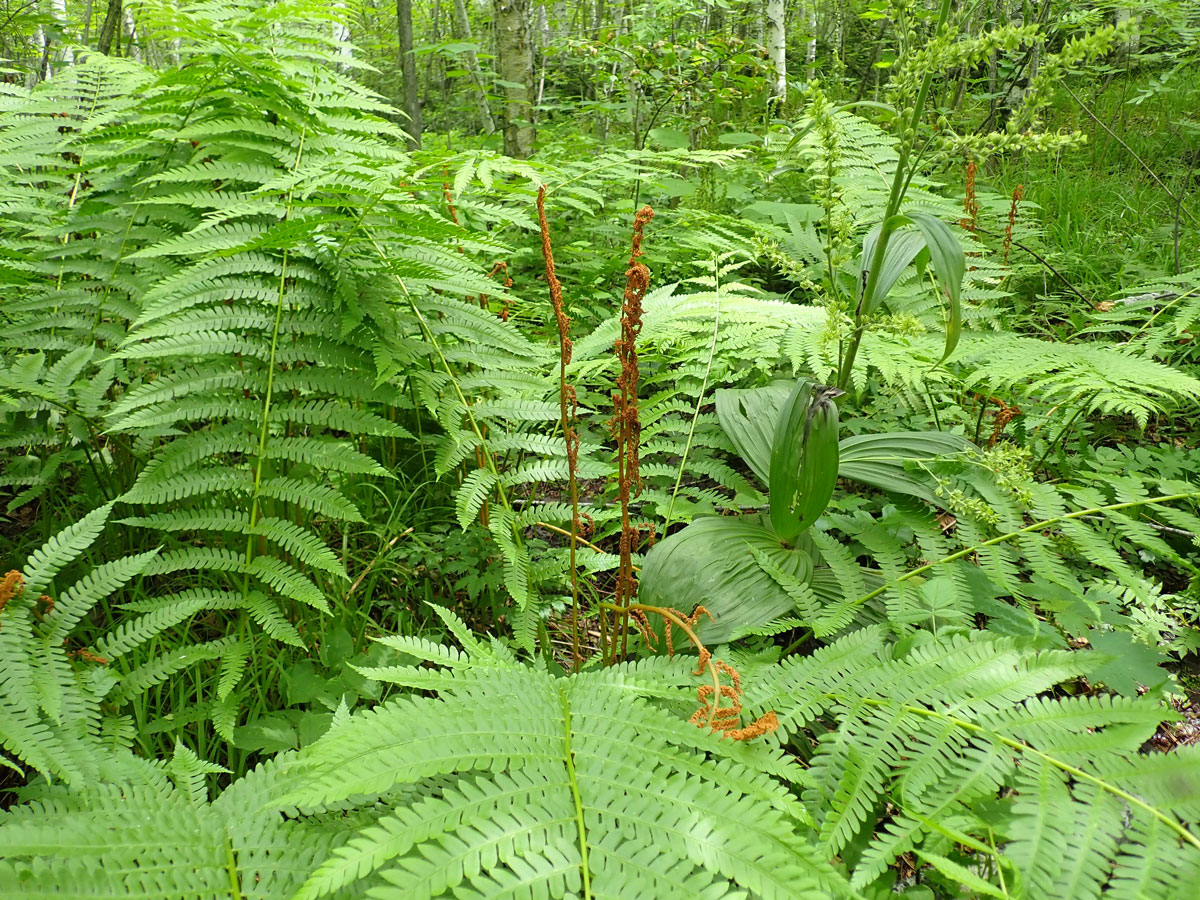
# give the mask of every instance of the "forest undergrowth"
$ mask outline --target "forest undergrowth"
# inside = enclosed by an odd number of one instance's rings
[[[1193,349],[1200,315],[1200,19],[1184,3],[1150,0],[1131,7],[842,1],[818,12],[775,3],[527,5],[512,3],[439,5],[285,2],[112,3],[103,23],[70,3],[8,11],[0,74],[0,896],[195,898],[1022,898],[1183,900],[1200,878],[1200,366]]]

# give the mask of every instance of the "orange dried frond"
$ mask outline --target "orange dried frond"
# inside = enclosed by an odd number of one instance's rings
[[[769,711],[745,728],[726,730],[725,736],[734,740],[747,741],[777,730],[779,725],[777,717],[774,711]]]
[[[778,722],[775,712],[769,711],[747,726],[741,728],[740,717],[742,712],[740,675],[735,668],[722,660],[714,660],[711,664],[716,680],[725,675],[731,683],[719,683],[705,684],[698,687],[696,696],[701,707],[694,712],[689,721],[700,727],[707,727],[733,740],[749,740],[778,729]]]
[[[644,205],[635,215],[633,230],[631,257],[631,262],[641,255],[641,245],[643,237],[644,226],[652,219],[655,213],[649,205]]]
[[[653,631],[647,618],[644,612],[640,610],[631,610],[630,615],[636,626],[640,632],[646,645],[652,649],[656,649],[656,642]],[[670,638],[669,625],[668,623],[667,642],[669,654],[671,649],[670,644]]]
[[[974,233],[977,228],[980,206],[976,190],[976,182],[977,166],[974,159],[969,159],[966,171],[966,180],[963,204],[965,215],[960,221],[961,226]]]
[[[569,320],[564,311],[562,288],[557,276],[545,206],[546,185],[542,185],[539,189],[536,203],[547,282],[556,319],[560,341],[561,358],[564,365],[571,363],[572,343],[568,336],[569,332]]]
[[[454,224],[458,225],[460,224],[456,208],[453,202],[453,197],[449,182],[443,182],[443,194],[448,210],[450,217]],[[464,252],[460,245],[459,250],[460,253]],[[448,171],[444,169],[445,174],[448,176]]]
[[[109,659],[99,656],[91,652],[88,648],[84,647],[74,651],[70,651],[67,655],[88,662],[103,665],[109,665]]]
[[[698,667],[693,674],[698,675],[702,674],[706,667],[708,666],[711,659],[711,653],[702,644],[698,648],[699,657],[698,658]]]
[[[10,570],[0,582],[0,611],[15,596],[23,590],[24,582],[22,573],[17,570]]]
[[[733,689],[736,694],[741,694],[740,675],[733,667],[721,660],[716,660],[715,666],[719,672],[726,674],[731,679]]]
[[[1022,410],[1015,404],[1009,406],[1001,400],[995,399],[1001,408],[995,414],[992,432],[988,444],[989,448],[994,447],[1006,427],[1013,419],[1022,414]]]

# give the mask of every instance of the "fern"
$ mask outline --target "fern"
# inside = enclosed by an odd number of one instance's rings
[[[222,658],[230,643],[215,641],[152,657],[133,670],[123,671],[119,659],[202,610],[238,608],[238,597],[208,590],[152,599],[142,609],[144,614],[88,644],[71,649],[82,622],[95,606],[144,572],[158,551],[126,557],[91,567],[56,591],[53,584],[97,541],[113,508],[109,503],[59,533],[31,555],[23,570],[23,586],[0,609],[0,656],[5,662],[0,680],[0,740],[7,751],[44,776],[80,785],[112,769],[112,737],[126,730],[115,710],[151,685],[197,661]],[[128,743],[126,736],[115,741],[119,747]],[[146,677],[150,670],[160,674],[156,679]],[[116,704],[101,710],[101,702]]]
[[[1191,750],[1164,756],[1138,756],[1140,744],[1172,713],[1150,700],[1080,696],[1051,699],[1039,693],[1094,666],[1085,653],[1021,650],[1010,640],[980,634],[917,642],[908,649],[885,644],[879,629],[864,629],[751,683],[752,709],[778,709],[782,726],[774,739],[791,740],[826,715],[837,724],[818,739],[803,799],[819,825],[820,844],[833,854],[873,832],[853,867],[852,884],[860,890],[876,882],[899,855],[912,852],[950,880],[986,894],[1002,895],[1005,890],[1068,897],[1096,896],[1107,888],[1116,890],[1128,871],[1147,867],[1172,873],[1142,887],[1145,897],[1177,897],[1200,864],[1200,839],[1185,826],[1197,818]],[[1179,779],[1174,797],[1161,788],[1172,779]],[[995,816],[1004,808],[1002,827]]]

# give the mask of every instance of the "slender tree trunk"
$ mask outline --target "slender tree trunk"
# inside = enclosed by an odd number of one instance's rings
[[[32,83],[48,80],[53,73],[50,63],[52,40],[46,33],[43,27],[39,25],[35,32],[35,42],[39,49],[39,63],[36,75],[31,76]]]
[[[50,9],[52,17],[63,32],[67,33],[67,17],[65,0],[50,0]],[[69,45],[64,44],[62,50],[60,58],[61,62],[66,65],[72,65],[74,62],[74,55]]]
[[[807,38],[805,55],[807,71],[806,77],[808,81],[814,80],[816,73],[817,38],[818,26],[818,18],[815,0],[809,0],[806,16],[809,34]]]
[[[108,0],[107,11],[99,33],[97,45],[98,51],[106,55],[110,53],[113,42],[118,32],[118,27],[121,21],[123,8],[122,0]]]
[[[531,154],[534,135],[531,119],[530,86],[532,79],[532,61],[530,37],[530,11],[529,0],[495,0],[495,25],[497,44],[498,68],[501,79],[505,82],[504,127],[504,154],[517,158],[527,158]]]
[[[338,56],[342,59],[338,67],[344,72],[350,72],[353,62],[353,49],[351,43],[351,34],[348,22],[348,16],[345,3],[340,1],[333,4],[334,8],[338,10],[341,16],[333,22],[332,33],[334,38],[339,44]]]
[[[786,100],[787,88],[786,33],[785,23],[786,7],[784,0],[766,0],[765,8],[766,20],[766,41],[768,54],[772,69],[772,97],[774,109],[781,109]]]
[[[415,59],[413,51],[412,7],[411,0],[396,0],[400,61],[404,89],[403,108],[408,118],[404,128],[409,136],[410,148],[418,150],[421,146],[422,121]]]
[[[474,85],[474,95],[483,131],[489,135],[495,132],[495,124],[489,107],[485,83],[475,50],[471,49],[464,53],[467,69]],[[474,39],[464,0],[454,0],[454,18],[456,37],[463,42],[472,43]]]
[[[132,9],[126,6],[123,12],[125,27],[128,37],[128,43],[126,53],[128,57],[137,61],[142,61],[141,42],[138,35],[136,23]]]

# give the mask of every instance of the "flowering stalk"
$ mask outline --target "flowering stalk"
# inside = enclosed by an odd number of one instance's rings
[[[918,130],[935,72],[931,66],[925,69],[906,129],[901,134],[900,149],[887,205],[882,218],[882,225],[868,269],[867,280],[862,292],[863,297],[872,296],[881,273],[892,231],[888,224],[899,210],[913,172],[909,172],[909,164],[917,137]],[[856,314],[855,327],[845,352],[840,361],[836,386],[844,391],[848,389],[855,360],[867,324],[858,310]],[[940,36],[949,16],[953,0],[942,0],[933,34],[935,39]]]

